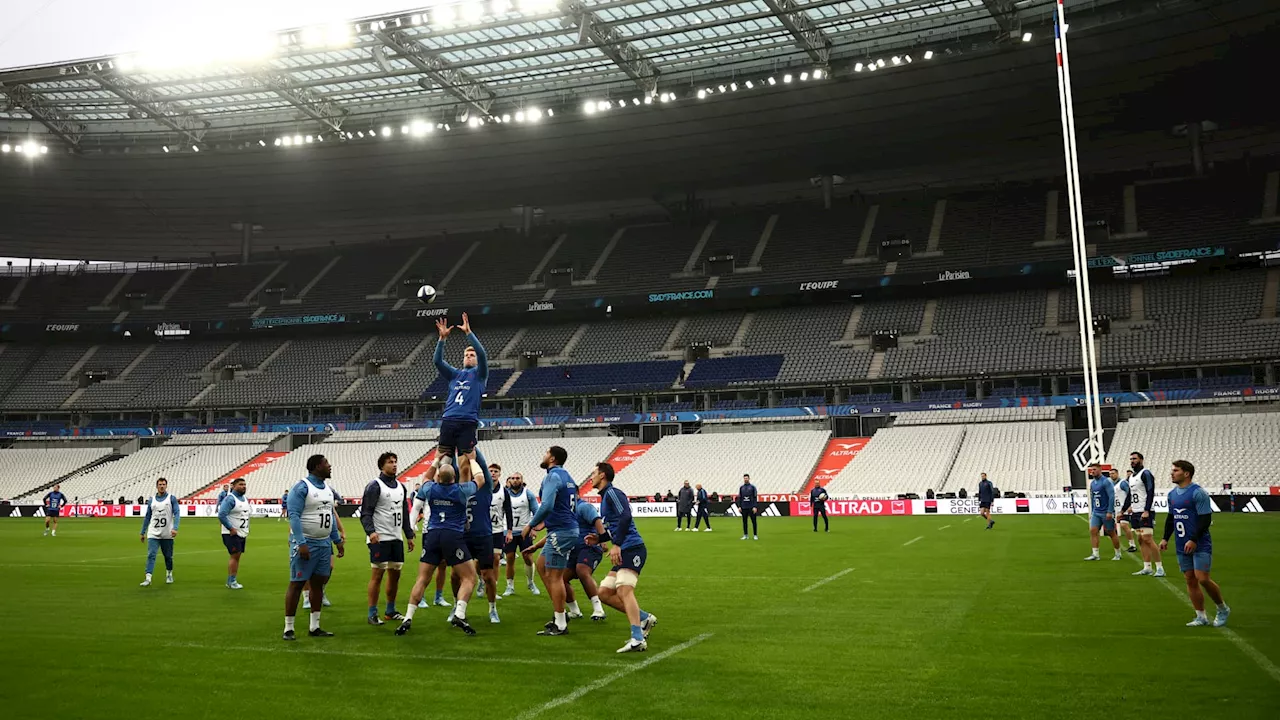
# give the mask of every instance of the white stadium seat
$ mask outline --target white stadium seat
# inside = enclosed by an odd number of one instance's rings
[[[1169,474],[1172,461],[1183,458],[1196,466],[1195,481],[1212,492],[1220,491],[1224,482],[1232,483],[1234,492],[1249,491],[1267,494],[1269,487],[1280,485],[1280,413],[1246,413],[1238,414],[1135,418],[1119,425],[1106,457],[1109,463],[1123,470],[1129,467],[1128,455],[1135,450],[1144,454],[1146,467],[1156,476],[1158,492],[1165,493],[1170,489]]]
[[[662,439],[617,476],[616,485],[630,496],[651,496],[656,492],[676,492],[686,479],[693,485],[700,482],[709,493],[736,495],[744,473],[750,474],[759,494],[797,493],[806,483],[831,434],[827,430],[772,431],[670,435]]]

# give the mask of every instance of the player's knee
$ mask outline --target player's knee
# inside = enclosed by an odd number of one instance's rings
[[[617,577],[617,586],[620,592],[624,588],[634,589],[638,582],[638,574],[631,570],[627,569],[618,570]]]

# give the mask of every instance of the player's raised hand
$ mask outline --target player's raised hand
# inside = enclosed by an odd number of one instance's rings
[[[439,338],[442,340],[446,339],[451,331],[450,327],[447,323],[446,319],[442,317],[437,319],[436,326]]]
[[[470,327],[468,314],[465,311],[462,315],[462,323],[458,327],[466,334],[471,334],[471,327]]]

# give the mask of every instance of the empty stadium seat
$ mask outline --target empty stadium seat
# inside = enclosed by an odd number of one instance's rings
[[[806,430],[737,432],[705,432],[698,434],[668,435],[619,473],[615,484],[630,496],[650,496],[657,492],[676,491],[686,479],[692,484],[701,483],[707,491],[736,496],[744,473],[750,474],[759,493],[793,493],[802,489],[830,437],[829,430]]]

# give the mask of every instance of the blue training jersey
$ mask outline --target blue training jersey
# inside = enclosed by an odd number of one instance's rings
[[[47,494],[44,499],[45,506],[51,510],[59,510],[68,503],[65,495],[58,491],[54,491]]]
[[[1103,515],[1114,512],[1115,490],[1114,485],[1108,477],[1099,477],[1090,482],[1090,510],[1093,515]]]
[[[1208,493],[1199,485],[1192,483],[1185,488],[1175,488],[1168,494],[1169,510],[1174,526],[1177,553],[1182,554],[1186,542],[1194,538],[1200,518],[1213,515],[1212,504]],[[1207,529],[1204,534],[1197,542],[1195,553],[1212,552],[1211,533]]]
[[[481,401],[484,394],[488,376],[487,355],[483,347],[472,332],[466,336],[468,343],[474,347],[477,355],[477,365],[472,368],[456,368],[448,364],[444,359],[444,341],[437,342],[434,357],[434,363],[440,375],[448,381],[448,391],[442,417],[446,419],[467,420],[478,422]]]
[[[432,482],[424,484],[416,496],[423,501],[428,518],[428,531],[437,530],[444,530],[462,533],[466,532],[468,508],[470,498],[475,492],[476,487],[474,483],[451,483],[447,485]]]
[[[600,514],[593,504],[584,500],[577,499],[574,513],[578,523],[579,538],[584,539],[589,535],[596,534],[595,522],[600,518]]]
[[[990,480],[981,480],[978,485],[977,492],[980,503],[991,503],[994,499],[994,487]]]
[[[476,462],[481,466],[483,473],[483,481],[476,483],[476,491],[469,499],[467,514],[468,529],[466,533],[467,537],[482,538],[492,535],[493,527],[491,510],[493,503],[494,482],[482,453],[477,450],[476,455]]]
[[[574,512],[574,500],[577,495],[577,486],[562,467],[552,466],[543,481],[540,492],[540,505],[530,524],[535,526],[543,522],[548,532],[561,531],[577,531],[578,525]]]
[[[635,526],[628,497],[623,492],[611,484],[602,492],[601,512],[613,543],[623,550],[643,544],[643,540]]]

